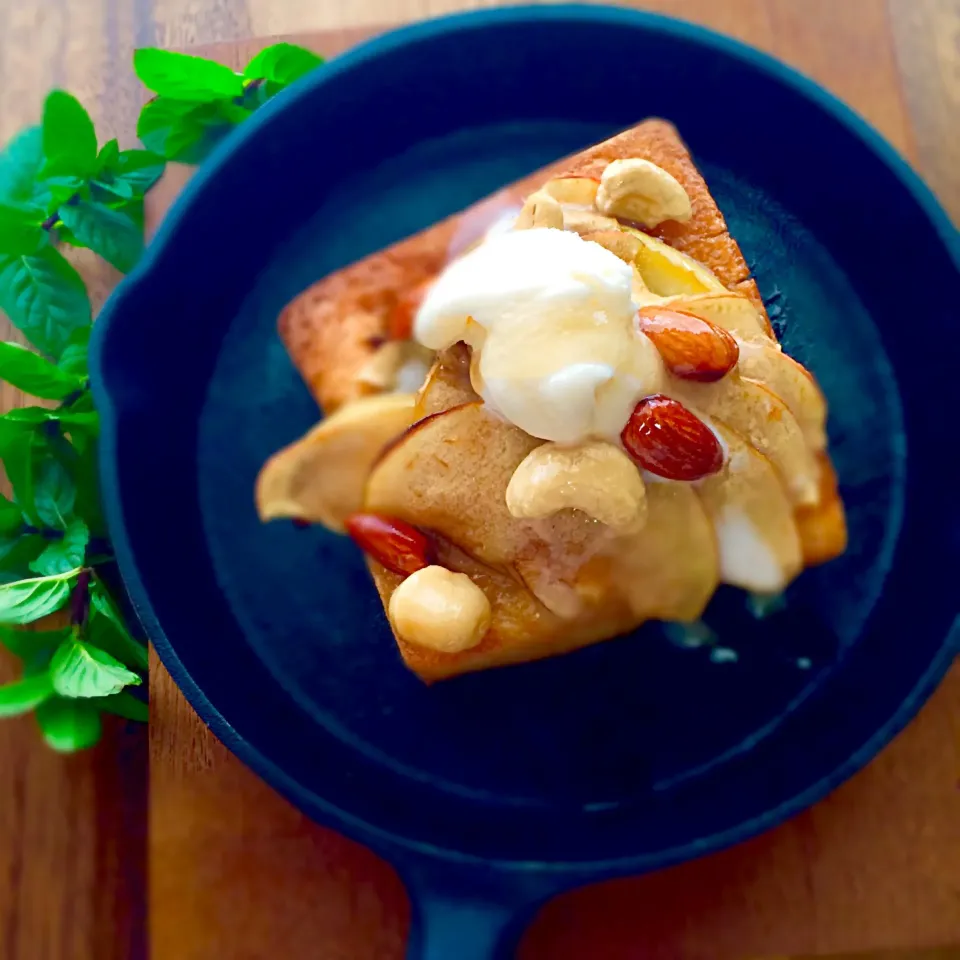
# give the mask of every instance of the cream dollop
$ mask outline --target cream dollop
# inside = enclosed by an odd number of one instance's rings
[[[462,340],[474,349],[475,384],[488,406],[532,436],[561,443],[577,443],[592,437],[617,439],[639,399],[661,390],[665,370],[654,345],[635,328],[631,268],[610,251],[571,232],[546,227],[494,235],[446,269],[431,288],[416,317],[413,334],[422,345],[438,351]]]

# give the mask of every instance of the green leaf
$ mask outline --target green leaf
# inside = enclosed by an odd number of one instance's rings
[[[160,95],[181,100],[205,103],[216,99],[242,96],[243,90],[242,78],[229,68],[219,63],[200,57],[154,48],[145,48],[134,51],[134,71],[147,88]]]
[[[37,533],[22,532],[14,535],[3,535],[0,539],[0,583],[11,583],[29,578],[33,572],[30,565],[43,553],[48,544],[47,538]]]
[[[19,530],[23,526],[22,513],[18,505],[11,501],[0,493],[0,533],[7,535]]]
[[[47,95],[43,110],[42,133],[43,151],[45,160],[42,172],[44,176],[60,176],[64,175],[86,177],[96,169],[97,153],[97,141],[93,122],[88,113],[76,98],[64,91],[56,90]]]
[[[0,418],[0,453],[6,473],[14,494],[14,498],[26,518],[35,526],[40,526],[41,523],[34,507],[34,481],[37,461],[41,440],[36,435],[35,428],[28,424],[9,423]],[[13,430],[20,430],[20,434],[14,434]]]
[[[78,328],[72,332],[59,358],[58,366],[64,373],[83,378],[88,377],[88,351],[91,327],[87,326]]]
[[[98,174],[108,170],[112,170],[116,168],[120,154],[118,140],[114,138],[105,143],[100,150],[97,159],[97,170]]]
[[[58,460],[51,457],[46,457],[40,461],[34,484],[34,505],[37,515],[44,525],[59,530],[66,530],[73,511],[76,498],[76,486],[66,467]]]
[[[95,203],[109,204],[117,200],[127,200],[132,199],[134,195],[132,187],[124,181],[118,179],[112,174],[105,174],[91,183],[91,199]],[[70,242],[74,245],[84,246],[71,235]]]
[[[161,97],[146,104],[141,112],[137,129],[137,135],[148,149],[163,156],[168,160],[186,163],[201,163],[212,150],[237,124],[250,115],[250,111],[227,100],[204,104],[198,104]]]
[[[71,637],[58,648],[51,662],[50,669],[54,690],[61,696],[73,698],[83,698],[107,696],[120,692],[127,685],[138,685],[142,682],[140,677],[131,671],[110,654],[93,645]]]
[[[31,622],[63,608],[69,601],[73,581],[79,575],[80,569],[58,575],[18,581],[0,586],[0,624],[23,624]]]
[[[50,698],[54,692],[51,676],[47,672],[22,679],[0,687],[0,719],[28,713]]]
[[[0,378],[18,389],[37,397],[54,400],[61,400],[80,388],[83,382],[82,377],[68,372],[17,343],[9,342],[0,342]]]
[[[64,206],[60,212],[61,220],[68,227],[78,243],[91,249],[122,272],[129,272],[136,263],[143,251],[143,234],[133,221],[119,212],[98,204],[82,201]]]
[[[90,640],[111,653],[117,658],[137,670],[146,671],[149,663],[147,647],[134,638],[124,623],[117,607],[99,580],[94,580],[90,587],[91,609],[89,625]]]
[[[43,217],[41,213],[0,203],[0,253],[17,255],[35,253],[50,241],[41,224]]]
[[[148,150],[130,149],[120,153],[115,180],[124,182],[130,185],[134,195],[143,196],[161,177],[165,169],[165,161],[163,157]]]
[[[60,629],[46,631],[0,626],[0,646],[6,647],[10,652],[24,660],[38,661],[44,657],[48,660],[56,649],[67,639],[71,636],[72,628],[66,627]]]
[[[94,409],[81,409],[79,401],[75,405],[58,407],[54,409],[36,406],[15,407],[0,416],[0,451],[2,451],[2,440],[4,428],[12,427],[29,428],[48,423],[56,423],[67,430],[80,430],[95,436],[99,431],[99,416]]]
[[[91,747],[99,741],[102,731],[102,727],[99,712],[89,701],[52,697],[37,707],[36,715],[46,743],[57,752],[71,753]]]
[[[20,256],[0,255],[0,307],[15,326],[23,332],[33,345],[46,354],[58,357],[74,330],[91,323],[91,307],[82,278],[58,251],[50,247],[32,255]]]
[[[85,522],[79,517],[74,517],[68,522],[62,538],[50,541],[40,555],[29,564],[29,569],[40,575],[47,575],[63,573],[83,565],[86,548],[89,541],[89,531]]]
[[[12,139],[0,154],[0,202],[26,206],[40,213],[45,212],[48,197],[39,175],[43,160],[42,132],[38,125],[23,130]]]
[[[284,86],[293,82],[311,71],[325,62],[323,58],[309,50],[299,46],[284,42],[267,47],[254,57],[248,64],[244,71],[244,76],[250,79],[265,79]]]
[[[149,721],[149,709],[146,703],[124,690],[119,693],[89,701],[100,710],[134,721],[145,722]]]

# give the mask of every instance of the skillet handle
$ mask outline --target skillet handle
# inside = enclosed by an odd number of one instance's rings
[[[515,878],[499,878],[434,867],[429,870],[406,874],[412,903],[411,930],[406,960],[513,960],[522,931],[533,913],[552,891],[528,889],[526,884],[517,885]]]

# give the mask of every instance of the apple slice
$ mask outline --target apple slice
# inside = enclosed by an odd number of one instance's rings
[[[734,430],[774,465],[791,501],[798,505],[813,505],[819,498],[819,468],[814,451],[810,449],[796,419],[781,399],[763,384],[734,373],[715,383],[703,384],[673,378],[665,391],[697,413]]]
[[[827,411],[825,399],[812,375],[800,364],[781,350],[779,346],[770,340],[741,343],[738,367],[741,376],[759,381],[781,399],[796,419],[807,442],[814,450],[819,451],[826,447],[827,440],[825,426]]]
[[[478,402],[480,398],[471,385],[470,380],[470,351],[465,344],[460,343],[438,354],[423,383],[417,396],[417,411],[421,417],[441,412],[466,403]]]
[[[783,590],[803,567],[801,544],[791,505],[773,465],[736,431],[717,424],[716,428],[728,450],[728,455],[722,472],[702,480],[696,487],[698,495],[713,524],[719,556],[719,575],[722,582],[760,593],[775,593]]]
[[[337,532],[342,532],[347,515],[361,510],[364,486],[373,464],[384,446],[416,420],[415,397],[411,394],[383,394],[364,397],[347,404],[325,419],[302,438],[277,453],[267,461],[258,476],[255,495],[257,508],[262,521],[286,517],[320,523]]]
[[[617,588],[627,601],[638,622],[650,618],[681,621],[695,620],[700,616],[716,589],[719,574],[717,545],[709,518],[691,484],[650,479],[646,485],[648,506],[646,523],[638,534],[619,540],[612,554],[612,575]]]
[[[489,413],[482,403],[470,403],[431,416],[413,425],[385,454],[371,472],[366,488],[363,510],[385,514],[432,531],[487,565],[503,570],[527,570],[531,578],[530,587],[536,595],[547,597],[548,585],[535,576],[536,571],[548,569],[559,578],[574,576],[586,557],[597,549],[594,541],[608,536],[605,527],[578,511],[566,510],[542,519],[526,521],[515,519],[507,509],[506,490],[518,466],[541,442]]]
[[[654,237],[633,228],[621,226],[624,231],[639,240],[642,248],[636,257],[636,264],[646,285],[652,294],[661,297],[680,295],[694,295],[712,292],[727,293],[727,289],[711,271],[695,260]]]
[[[691,313],[731,332],[742,341],[771,341],[771,337],[768,322],[756,305],[746,296],[728,291],[669,297],[661,303],[671,308]]]

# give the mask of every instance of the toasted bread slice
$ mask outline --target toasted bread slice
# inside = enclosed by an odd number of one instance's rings
[[[622,633],[652,617],[683,620],[698,617],[720,579],[719,548],[701,498],[689,485],[651,485],[648,527],[618,554],[581,552],[585,542],[577,511],[565,511],[551,519],[559,536],[542,538],[543,528],[525,529],[506,515],[503,488],[520,459],[537,442],[503,421],[484,426],[460,345],[439,358],[416,402],[421,419],[381,454],[365,490],[365,507],[432,530],[441,564],[466,574],[483,589],[492,606],[492,625],[478,647],[458,653],[442,653],[397,640],[406,664],[427,681],[483,668],[559,654]],[[409,309],[409,293],[434,278],[477,225],[477,239],[491,219],[475,207],[320,281],[291,303],[280,317],[280,333],[297,367],[324,410],[329,413],[374,389],[357,375],[389,334],[394,311]],[[691,199],[692,217],[686,222],[669,221],[646,233],[710,269],[714,278],[711,292],[687,291],[708,298],[715,311],[725,289],[752,300],[757,315],[729,319],[730,324],[749,322],[751,332],[773,351],[778,350],[758,289],[715,201],[673,126],[663,120],[650,120],[535,174],[505,190],[487,209],[521,204],[524,197],[554,177],[598,177],[610,161],[637,157],[652,161],[678,180]],[[843,551],[846,541],[844,517],[829,459],[821,452],[820,503],[797,505],[795,519],[804,563],[820,563]],[[369,565],[385,607],[402,578],[371,559]],[[556,545],[572,560],[558,579],[543,578],[537,571],[557,569]],[[787,399],[779,416],[792,418]]]

